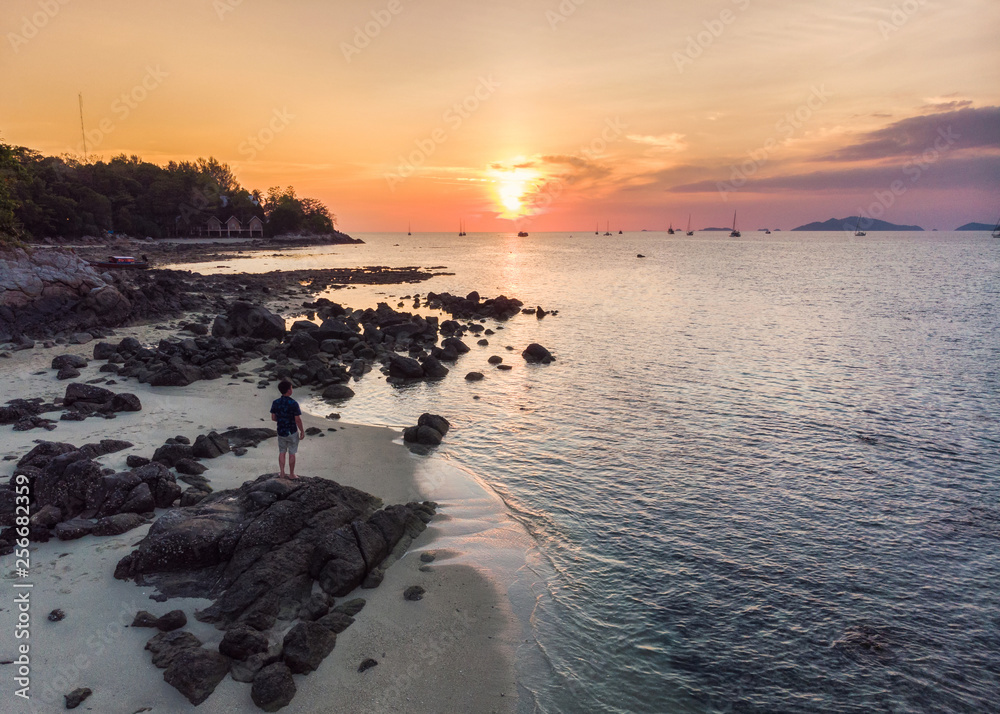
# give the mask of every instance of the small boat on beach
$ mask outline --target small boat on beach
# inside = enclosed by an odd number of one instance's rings
[[[131,256],[109,256],[106,261],[90,261],[90,265],[96,268],[109,269],[148,269],[151,265],[144,255],[141,261]]]

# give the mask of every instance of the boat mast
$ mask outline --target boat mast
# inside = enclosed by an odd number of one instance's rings
[[[82,93],[81,91],[78,95],[81,130],[83,141],[83,146],[85,161],[86,163],[88,160],[88,155],[86,141],[86,135],[84,126]]]

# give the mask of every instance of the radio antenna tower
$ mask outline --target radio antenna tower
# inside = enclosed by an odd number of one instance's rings
[[[86,135],[84,125],[82,92],[80,92],[78,96],[79,102],[79,107],[81,130],[83,141],[83,151],[84,149],[85,164],[88,160],[88,155],[86,141]]]

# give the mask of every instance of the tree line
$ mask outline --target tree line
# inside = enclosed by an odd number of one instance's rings
[[[0,241],[54,237],[102,236],[108,233],[159,238],[198,235],[213,216],[224,222],[233,215],[245,226],[254,215],[264,221],[265,235],[272,236],[292,233],[334,234],[336,218],[319,200],[298,197],[293,187],[271,187],[266,194],[242,187],[228,165],[213,158],[156,165],[122,153],[107,161],[84,162],[72,157],[43,156],[37,151],[0,142]]]

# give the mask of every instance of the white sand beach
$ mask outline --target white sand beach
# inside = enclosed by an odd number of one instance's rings
[[[314,673],[294,676],[298,692],[286,712],[361,711],[398,712],[512,712],[518,709],[513,650],[523,634],[500,582],[481,566],[484,553],[516,566],[529,544],[496,495],[437,459],[411,454],[393,430],[355,425],[304,415],[305,425],[319,427],[323,435],[307,436],[299,450],[297,473],[329,478],[379,496],[388,504],[430,499],[439,503],[438,515],[375,589],[355,591],[346,598],[363,597],[368,603],[352,626],[338,636],[335,648]],[[182,712],[196,709],[154,667],[144,646],[156,630],[126,627],[139,609],[158,615],[180,608],[188,615],[187,629],[213,648],[224,634],[192,616],[210,601],[183,597],[160,603],[149,599],[154,590],[112,578],[116,563],[145,535],[148,525],[121,535],[32,544],[29,578],[15,578],[13,555],[2,561],[3,597],[0,606],[0,661],[16,659],[14,582],[31,583],[30,703],[13,696],[13,664],[0,666],[4,687],[4,711],[64,712],[63,696],[80,686],[94,691],[79,710],[99,712]],[[183,387],[153,388],[128,379],[110,388],[139,395],[143,411],[119,414],[115,420],[94,418],[79,422],[60,422],[54,431],[13,432],[10,427],[0,427],[0,455],[22,456],[40,439],[81,445],[105,438],[128,439],[135,447],[99,458],[104,465],[123,471],[128,453],[149,457],[167,438],[182,434],[190,438],[212,430],[270,425],[268,410],[277,389],[258,389],[255,384],[224,378]],[[22,351],[1,362],[0,403],[18,397],[61,398],[67,383],[57,381],[49,362],[60,353],[91,355],[92,344]],[[275,441],[269,439],[240,458],[230,453],[205,463],[212,487],[218,492],[277,470]],[[255,711],[250,686],[227,677],[197,710],[208,712]],[[165,335],[148,327],[119,330],[113,341],[133,334],[148,343]],[[404,588],[420,584],[427,594],[417,603],[403,599]],[[92,363],[77,381],[95,379],[99,363]],[[46,616],[57,607],[65,612],[65,620],[51,623]],[[357,666],[369,657],[379,664],[360,674]],[[17,461],[0,462],[3,475],[9,475]],[[429,551],[436,557],[429,565],[419,557]]]

